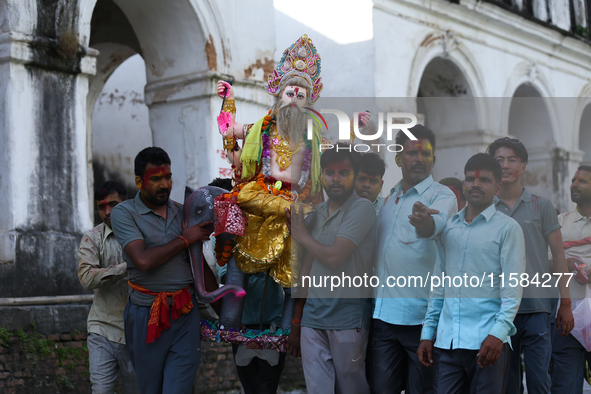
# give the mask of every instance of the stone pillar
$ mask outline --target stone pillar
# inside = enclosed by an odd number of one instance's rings
[[[20,297],[77,294],[84,292],[77,279],[77,250],[82,233],[92,227],[87,187],[86,128],[86,97],[88,90],[88,77],[94,73],[97,51],[79,45],[77,36],[72,33],[45,34],[39,26],[33,35],[11,32],[0,34],[0,166],[0,199],[3,205],[0,214],[0,297]]]
[[[216,118],[220,111],[222,100],[217,96],[216,85],[221,76],[214,72],[204,72],[186,76],[178,77],[147,83],[145,91],[145,101],[150,111],[150,125],[152,130],[154,145],[162,148],[169,154],[172,163],[173,183],[172,199],[182,203],[184,199],[184,186],[195,188],[207,185],[216,177],[230,177],[224,170],[231,167],[221,156],[222,140],[218,130]],[[247,80],[237,81],[233,84],[236,96],[237,122],[253,123],[265,114],[270,107],[270,98],[262,84]]]

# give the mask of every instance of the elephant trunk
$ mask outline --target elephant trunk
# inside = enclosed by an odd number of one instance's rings
[[[230,328],[239,329],[242,320],[243,300],[236,295],[229,294],[228,296],[223,299],[221,309],[219,323],[226,328]],[[248,290],[248,277],[251,275],[244,274],[236,265],[236,260],[232,255],[227,263],[226,286],[238,286]]]
[[[193,274],[195,291],[196,291],[199,301],[203,303],[211,303],[216,301],[228,293],[233,293],[236,298],[242,298],[246,293],[244,289],[236,285],[227,285],[219,288],[211,292],[206,291],[204,277],[204,264],[206,264],[203,257],[202,248],[202,242],[196,242],[189,247],[189,252],[191,269]]]

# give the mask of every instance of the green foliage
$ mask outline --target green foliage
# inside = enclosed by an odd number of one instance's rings
[[[58,377],[57,378],[57,383],[58,387],[62,387],[71,390],[75,388],[73,384],[71,383],[66,375],[62,375]]]
[[[47,357],[54,355],[58,358],[58,367],[63,367],[67,371],[72,371],[78,365],[82,364],[81,360],[88,369],[83,373],[89,377],[89,360],[84,354],[88,352],[88,348],[85,343],[81,348],[73,347],[57,347],[54,341],[46,340],[36,331],[37,327],[34,321],[31,324],[33,331],[15,330],[10,330],[0,326],[0,346],[8,347],[12,344],[9,338],[16,337],[22,348],[22,352],[32,364],[36,364],[38,360],[43,360]],[[58,387],[69,390],[76,389],[65,374],[55,376]],[[71,335],[79,335],[81,331],[73,330]]]
[[[7,347],[11,344],[11,342],[9,338],[12,336],[10,330],[7,329],[3,327],[0,327],[0,346]]]
[[[28,335],[21,329],[20,329],[15,332],[15,336],[22,342],[27,342],[28,339]]]
[[[53,341],[49,341],[44,339],[38,339],[36,343],[36,349],[39,355],[42,360],[44,359],[51,354],[53,349],[55,345]]]
[[[589,28],[578,25],[575,25],[573,29],[573,33],[583,38],[584,39],[588,40],[591,38],[590,36],[590,32]]]

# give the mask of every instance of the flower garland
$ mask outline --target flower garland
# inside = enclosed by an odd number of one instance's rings
[[[224,267],[232,255],[233,244],[233,240],[227,240],[225,245],[222,247],[221,243],[217,242],[217,238],[214,249],[216,257],[217,262],[220,267]]]

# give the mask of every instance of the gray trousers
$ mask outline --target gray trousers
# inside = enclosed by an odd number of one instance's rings
[[[306,384],[308,394],[352,393],[359,394],[370,393],[365,371],[365,360],[369,332],[365,327],[349,330],[325,330],[301,327],[301,344],[302,362]]]
[[[90,374],[90,379],[92,383],[92,394],[114,394],[115,384],[119,371],[121,372],[124,394],[135,394],[139,393],[138,382],[130,360],[129,354],[124,344],[113,342],[100,335],[94,333],[90,333],[87,340],[87,345],[89,354]]]

